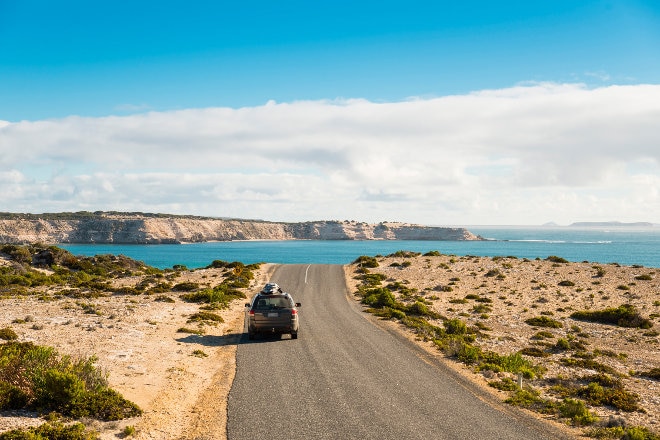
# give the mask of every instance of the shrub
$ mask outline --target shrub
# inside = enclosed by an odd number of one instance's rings
[[[610,308],[599,311],[582,311],[574,312],[571,317],[578,320],[616,325],[622,327],[640,328],[645,329],[651,328],[653,324],[649,319],[643,318],[633,305],[627,304],[614,308]]]
[[[518,406],[542,413],[556,413],[556,406],[554,402],[547,400],[541,398],[538,391],[529,388],[517,389],[514,394],[505,400],[506,403],[516,406]]]
[[[433,250],[423,254],[423,256],[440,256],[442,255],[439,251],[435,250]]]
[[[558,283],[559,286],[570,287],[575,286],[575,283],[569,280],[563,280]]]
[[[447,334],[458,335],[462,335],[467,333],[467,326],[464,322],[459,319],[450,319],[443,322]]]
[[[395,298],[393,294],[389,289],[380,287],[372,289],[366,292],[366,296],[362,299],[362,303],[366,304],[372,307],[379,308],[388,307],[392,308],[396,308],[396,302]]]
[[[379,264],[376,258],[368,256],[361,256],[357,258],[357,259],[353,261],[353,264],[356,264],[363,267],[370,268],[375,268],[379,266]]]
[[[182,292],[190,292],[195,290],[199,288],[199,284],[194,282],[183,282],[175,285],[172,288],[173,291]]]
[[[386,256],[389,256],[387,257],[402,258],[412,258],[420,256],[421,254],[420,252],[408,251],[402,250],[400,250]]]
[[[606,273],[605,269],[603,267],[599,266],[593,266],[593,270],[594,268],[596,271],[595,277],[600,278],[604,277]]]
[[[43,384],[37,391],[36,396],[37,400],[36,404],[41,407],[51,408],[64,414],[71,414],[72,410],[75,406],[79,405],[86,391],[85,384],[77,375],[70,371],[61,371],[57,369],[48,369],[43,376]]]
[[[549,355],[550,354],[538,347],[527,347],[519,351],[521,354],[533,357],[548,357]]]
[[[53,423],[45,423],[37,427],[31,427],[26,430],[22,429],[16,429],[9,431],[0,434],[0,440],[42,440],[46,439],[61,440],[95,440],[99,439],[98,434],[93,431],[86,431],[85,426],[81,423],[77,423],[66,425],[59,422]]]
[[[636,281],[637,280],[649,281],[653,279],[653,277],[649,274],[643,274],[635,277]]]
[[[514,391],[518,390],[518,386],[516,382],[515,382],[510,378],[506,377],[498,381],[489,381],[488,384],[492,387],[502,391]]]
[[[71,415],[78,418],[91,417],[104,421],[115,421],[138,416],[142,414],[142,410],[135,404],[125,399],[121,394],[114,390],[109,388],[103,388],[99,390],[85,394],[77,407],[72,410]]]
[[[549,338],[553,338],[554,336],[551,332],[547,331],[539,331],[530,338],[536,340],[541,340]]]
[[[569,261],[561,257],[555,256],[549,256],[545,259],[548,261],[556,263],[569,263]]]
[[[584,359],[564,358],[559,360],[563,364],[570,367],[577,367],[614,375],[618,374],[614,368],[598,362],[592,359]]]
[[[430,310],[428,306],[424,303],[420,301],[416,301],[416,302],[405,308],[405,313],[413,315],[422,316],[426,316],[435,317],[439,316],[434,311]]]
[[[595,382],[591,382],[586,386],[582,388],[578,391],[578,395],[583,398],[592,405],[605,406],[611,406],[617,409],[628,412],[636,411],[640,409],[639,404],[639,396],[633,393],[626,391],[622,386],[617,383],[612,387],[605,387],[599,383]]]
[[[6,340],[9,341],[18,339],[18,336],[14,330],[9,327],[5,327],[5,328],[0,329],[0,339]]]
[[[10,383],[4,381],[0,381],[0,411],[23,408],[28,404],[29,396],[22,389]]]
[[[562,328],[563,324],[560,322],[546,316],[538,316],[525,320],[526,323],[532,326],[538,327],[557,328]]]
[[[562,417],[570,419],[573,424],[580,426],[593,424],[598,420],[596,416],[589,412],[584,403],[578,400],[569,398],[564,400],[558,407],[559,413]]]
[[[375,287],[381,285],[381,282],[387,278],[386,275],[378,273],[365,273],[358,278],[362,281],[362,284],[368,287]]]
[[[16,409],[25,408],[43,411],[57,411],[65,415],[75,417],[90,417],[102,420],[115,420],[141,414],[141,410],[133,403],[128,401],[115,391],[107,387],[107,377],[93,365],[97,358],[73,360],[67,356],[61,356],[51,347],[38,346],[31,343],[8,342],[0,346],[0,391],[2,406],[8,406]],[[2,385],[12,382],[12,386]]]
[[[644,377],[657,380],[660,380],[660,368],[654,368],[646,372],[637,373],[639,374],[637,375]]]
[[[188,322],[206,322],[208,321],[216,323],[221,323],[225,321],[221,316],[211,312],[205,311],[201,311],[196,313],[195,313],[189,317]]]

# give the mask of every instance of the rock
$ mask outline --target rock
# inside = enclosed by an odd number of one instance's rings
[[[188,243],[214,241],[253,240],[450,240],[457,241],[482,239],[463,228],[436,227],[393,222],[374,224],[351,221],[324,221],[293,223],[284,223],[255,220],[225,219],[188,216],[169,216],[158,214],[96,212],[92,213],[32,214],[0,214],[0,243],[12,244],[23,243],[102,243],[143,244]],[[38,265],[50,266],[59,256],[46,249],[34,257]]]

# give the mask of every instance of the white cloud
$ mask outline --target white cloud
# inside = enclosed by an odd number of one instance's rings
[[[316,219],[398,220],[432,224],[541,223],[552,220],[564,223],[582,220],[660,221],[660,130],[660,85],[614,86],[590,89],[582,85],[544,83],[481,91],[465,95],[377,104],[366,100],[271,102],[259,107],[194,109],[99,118],[76,117],[30,122],[0,123],[0,192],[5,210],[37,212],[67,210],[121,210],[181,213],[293,221]]]

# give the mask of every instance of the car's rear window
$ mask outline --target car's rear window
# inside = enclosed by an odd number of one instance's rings
[[[268,310],[275,309],[292,308],[293,304],[289,297],[283,296],[261,296],[257,298],[253,307],[256,310]]]

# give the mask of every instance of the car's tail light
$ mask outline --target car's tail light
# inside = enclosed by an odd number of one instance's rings
[[[254,316],[255,314],[254,310],[250,310],[249,313],[250,316]]]
[[[292,315],[297,315],[297,311],[296,309],[292,309],[291,312]]]

